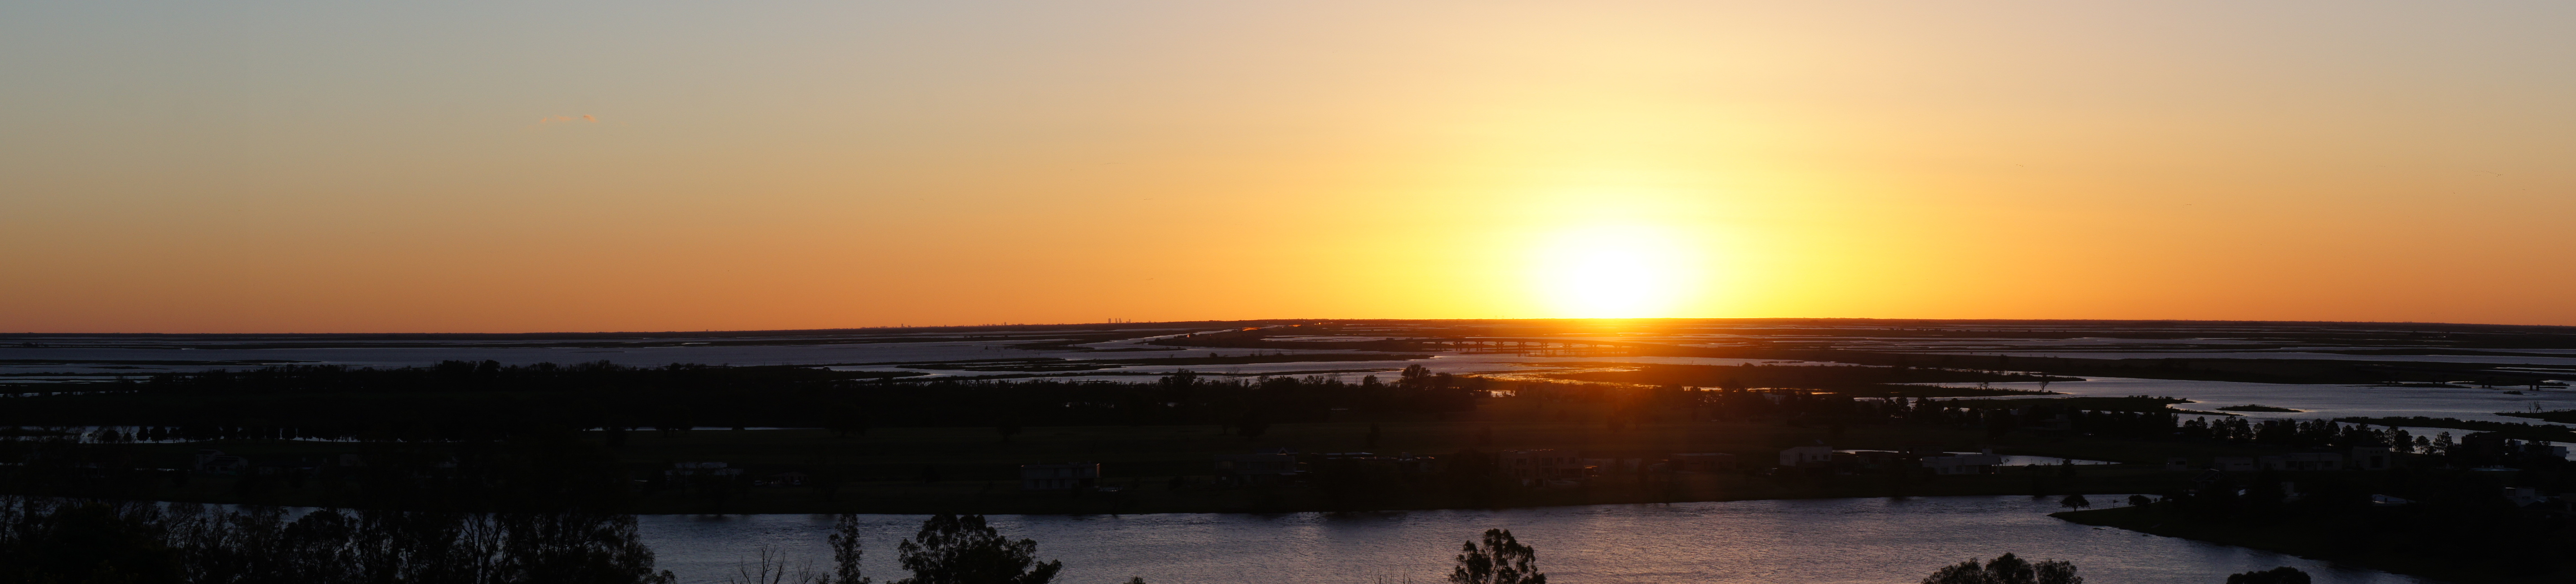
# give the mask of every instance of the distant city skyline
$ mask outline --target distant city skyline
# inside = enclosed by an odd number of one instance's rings
[[[844,327],[1315,318],[1799,317],[2300,320],[2576,325],[2567,219],[2576,215],[2576,81],[2568,4],[2501,2],[2418,4],[2166,2],[2153,4],[1616,2],[1322,2],[1268,5],[1143,2],[353,4],[228,2],[0,6],[1,332],[486,332],[811,329]]]

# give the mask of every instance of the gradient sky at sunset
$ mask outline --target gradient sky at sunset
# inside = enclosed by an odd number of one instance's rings
[[[1608,317],[2144,318],[2576,323],[2576,3],[2338,2],[942,2],[17,2],[0,12],[0,332],[254,332],[724,330],[1130,319]]]

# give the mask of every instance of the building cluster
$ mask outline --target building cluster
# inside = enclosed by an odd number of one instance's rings
[[[1799,469],[1819,473],[1853,472],[1896,465],[1925,468],[1936,474],[1991,474],[2002,458],[1990,453],[1840,451],[1821,445],[1791,447],[1777,452],[1777,465],[1746,462],[1740,454],[1719,452],[1679,452],[1654,455],[1607,456],[1560,449],[1524,449],[1499,451],[1485,455],[1494,475],[1532,487],[1571,486],[1604,475],[1740,473]],[[1268,448],[1247,453],[1215,455],[1214,468],[1220,487],[1294,482],[1325,473],[1356,472],[1395,477],[1417,476],[1441,472],[1457,462],[1403,452],[1392,456],[1365,452],[1301,453],[1285,448]]]
[[[702,462],[675,462],[662,472],[665,479],[675,481],[697,479],[733,480],[743,475],[747,469],[733,467],[727,462],[702,461]]]
[[[364,466],[363,458],[357,454],[282,456],[265,456],[253,457],[229,454],[217,449],[201,449],[194,456],[190,471],[200,474],[224,476],[314,476],[327,467],[353,467]],[[453,468],[454,462],[443,462],[444,468]]]
[[[1300,453],[1290,448],[1264,448],[1248,453],[1215,455],[1212,468],[1217,486],[1236,486],[1270,484],[1299,481],[1322,471],[1394,477],[1410,477],[1434,474],[1443,471],[1445,461],[1438,457],[1416,455],[1406,452],[1389,455],[1367,452]]]
[[[1819,444],[1787,448],[1780,451],[1777,468],[1808,474],[1852,474],[1867,471],[1882,472],[1895,469],[1919,469],[1932,475],[1962,475],[1995,474],[2005,459],[1988,449],[1974,453],[1967,453],[1918,448],[1889,451],[1865,450],[1841,451]]]
[[[1663,458],[1583,456],[1573,451],[1551,449],[1504,450],[1494,455],[1494,467],[1499,475],[1527,486],[1565,486],[1603,475],[1651,473],[1657,474],[1733,472],[1743,468],[1735,454],[1706,452],[1672,453]]]

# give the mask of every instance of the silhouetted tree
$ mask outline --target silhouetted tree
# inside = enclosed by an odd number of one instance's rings
[[[2021,559],[2009,552],[1983,565],[1973,559],[1939,569],[1922,580],[1922,584],[2081,584],[2083,580],[2072,563],[2062,560],[2045,561],[2034,564]]]
[[[725,577],[724,584],[829,584],[829,577],[814,575],[811,564],[791,565],[783,553],[764,544],[756,550],[756,560],[750,559],[738,561],[736,574]]]
[[[1482,535],[1482,545],[1474,541],[1466,542],[1455,559],[1456,565],[1448,579],[1451,584],[1545,584],[1546,576],[1534,568],[1535,553],[1532,547],[1519,543],[1507,529],[1489,529]]]
[[[485,514],[419,511],[320,509],[290,520],[282,509],[208,510],[194,504],[69,502],[61,499],[0,496],[0,582],[233,584],[339,584],[355,582],[400,582],[414,584],[523,584],[571,582],[590,584],[669,584],[672,574],[652,571],[653,553],[637,539],[632,515],[578,512]]]
[[[871,584],[873,580],[862,575],[861,562],[863,555],[859,522],[856,515],[849,514],[837,515],[834,532],[826,538],[833,551],[834,569],[827,582],[820,584]]]
[[[901,541],[898,546],[899,564],[915,575],[896,584],[1045,584],[1051,582],[1062,568],[1061,561],[1035,562],[1036,541],[1028,539],[1010,541],[988,525],[982,515],[939,514],[926,521],[915,536]]]
[[[2060,505],[2066,507],[2076,509],[2081,509],[2088,508],[2092,505],[2090,501],[2081,494],[2070,494],[2061,500]]]

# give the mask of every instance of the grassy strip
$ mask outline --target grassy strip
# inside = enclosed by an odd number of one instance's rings
[[[2521,440],[2563,441],[2576,441],[2576,431],[2564,426],[2555,425],[2462,420],[2454,418],[2415,417],[2348,417],[2335,419],[2340,422],[2395,426],[2442,428],[2501,433],[2509,438]]]
[[[2558,411],[2534,412],[2498,412],[2498,415],[2537,419],[2550,422],[2567,423],[2576,423],[2576,410],[2556,410]]]
[[[2130,396],[2122,397],[2108,397],[2089,396],[2079,397],[1996,400],[1958,400],[1941,402],[1945,405],[1969,408],[1991,408],[2014,409],[2042,405],[2093,411],[2142,412],[2172,412],[2192,414],[2232,415],[2207,412],[2195,412],[2170,408],[2171,404],[2194,403],[2189,400],[2167,397]]]

